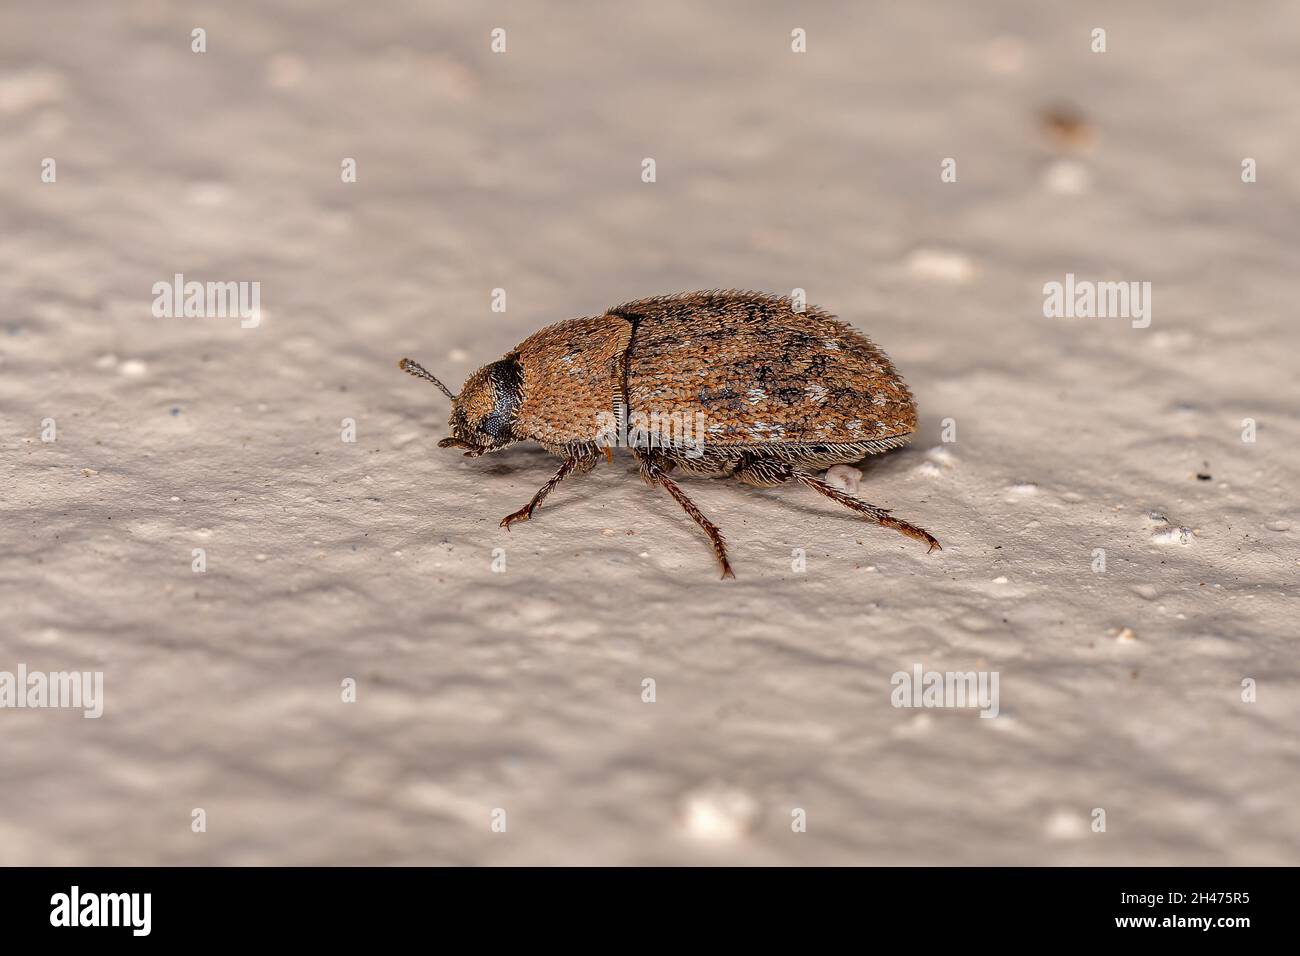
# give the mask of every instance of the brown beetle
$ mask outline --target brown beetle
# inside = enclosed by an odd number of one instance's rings
[[[473,373],[457,396],[418,363],[402,358],[399,367],[438,386],[451,401],[450,434],[438,446],[460,448],[473,458],[523,440],[535,440],[564,463],[525,507],[501,520],[502,527],[527,519],[566,475],[591,471],[603,452],[611,461],[613,444],[631,444],[645,482],[663,487],[709,537],[725,578],[733,577],[723,536],[668,475],[675,468],[688,475],[735,478],[755,486],[774,486],[794,479],[882,525],[938,548],[938,542],[927,532],[835,488],[812,472],[905,445],[917,427],[914,399],[887,356],[863,335],[815,306],[796,313],[790,299],[751,292],[713,290],[642,299],[610,309],[605,315],[561,322],[538,331],[505,356]]]

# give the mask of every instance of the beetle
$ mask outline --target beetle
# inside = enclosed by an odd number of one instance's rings
[[[610,309],[602,316],[571,319],[541,329],[503,357],[473,372],[457,395],[417,362],[403,357],[398,367],[437,386],[451,400],[450,435],[438,443],[476,457],[530,439],[563,460],[559,468],[524,507],[501,520],[502,528],[528,519],[565,477],[588,472],[619,443],[631,445],[644,481],[670,494],[708,537],[724,578],[734,577],[723,536],[669,475],[674,471],[690,476],[729,477],[760,488],[796,481],[878,523],[939,549],[939,542],[926,531],[828,484],[814,472],[906,445],[917,428],[914,398],[888,357],[864,335],[814,305],[798,311],[791,299],[747,291],[711,290],[640,299]],[[693,436],[686,427],[627,429],[630,421],[698,425]]]

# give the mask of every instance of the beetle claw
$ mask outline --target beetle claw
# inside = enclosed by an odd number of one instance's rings
[[[499,526],[504,528],[509,531],[512,524],[517,521],[522,521],[530,519],[534,508],[530,505],[512,514],[508,515],[502,519]]]

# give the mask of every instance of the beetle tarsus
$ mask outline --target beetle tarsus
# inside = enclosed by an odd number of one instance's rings
[[[596,462],[596,455],[575,455],[565,459],[557,471],[522,509],[501,519],[500,526],[508,530],[513,523],[530,519],[535,511],[555,487],[566,477],[575,471],[583,472],[589,470]]]
[[[501,521],[499,526],[509,531],[512,524],[518,521],[523,521],[531,518],[534,507],[530,501],[530,504],[516,512],[506,516]]]

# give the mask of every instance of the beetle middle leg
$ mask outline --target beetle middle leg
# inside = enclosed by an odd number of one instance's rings
[[[566,477],[572,473],[581,474],[591,470],[599,460],[596,452],[589,455],[572,455],[566,458],[557,471],[533,497],[528,504],[518,511],[503,518],[499,525],[509,530],[512,523],[529,519],[553,489]]]
[[[642,478],[651,484],[658,484],[666,490],[705,533],[709,539],[716,557],[721,567],[723,579],[735,577],[728,560],[725,540],[719,529],[707,519],[693,502],[667,474],[672,463],[662,463],[650,458],[642,457],[640,467]]]

